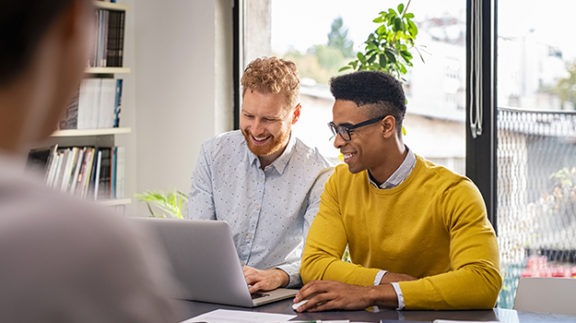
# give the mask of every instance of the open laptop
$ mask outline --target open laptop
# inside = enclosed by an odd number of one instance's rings
[[[251,295],[243,275],[242,267],[238,257],[228,224],[222,221],[166,219],[156,218],[133,218],[133,220],[139,225],[157,235],[159,240],[164,247],[175,274],[181,285],[180,294],[175,298],[247,307],[254,307],[291,297],[296,294],[298,290],[281,288],[273,291],[263,292]]]

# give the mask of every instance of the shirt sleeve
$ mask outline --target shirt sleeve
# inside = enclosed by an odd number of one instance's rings
[[[380,283],[383,277],[387,272],[386,270],[380,270],[376,275],[374,279],[374,281],[373,285],[376,286],[380,285]]]
[[[405,307],[403,294],[398,282],[393,282],[391,284],[397,296],[398,305],[397,310],[401,310]]]
[[[288,274],[289,278],[289,282],[286,288],[298,288],[302,286],[302,283],[301,278],[299,273],[300,265],[300,261],[296,262],[282,265],[275,267],[278,269],[282,270]]]
[[[303,236],[303,240],[305,240],[311,224],[319,209],[320,201],[320,197],[324,189],[324,186],[330,175],[333,169],[334,168],[329,167],[321,171],[312,185],[309,192],[306,211],[304,215]],[[299,273],[301,264],[301,254],[295,261],[278,266],[277,268],[283,270],[289,275],[290,279],[288,286],[288,288],[294,288],[302,286],[302,281]]]
[[[216,220],[214,201],[213,199],[212,176],[212,161],[207,150],[207,145],[206,143],[202,145],[198,160],[191,179],[191,190],[189,196],[187,218],[189,219]]]

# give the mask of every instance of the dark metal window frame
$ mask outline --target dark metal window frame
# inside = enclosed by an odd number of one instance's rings
[[[497,157],[496,153],[497,137],[496,116],[497,118],[496,99],[497,82],[496,75],[496,13],[496,0],[467,0],[467,18],[466,59],[467,70],[466,77],[467,85],[466,96],[466,174],[478,187],[484,199],[487,208],[488,216],[492,224],[496,230],[497,190],[496,182],[497,176]],[[481,131],[476,132],[473,126],[475,122],[480,122]],[[481,115],[480,120],[474,119]]]
[[[239,129],[240,102],[241,94],[240,84],[241,60],[240,52],[241,44],[241,14],[242,0],[235,0],[233,6],[233,92],[233,125],[234,129]]]

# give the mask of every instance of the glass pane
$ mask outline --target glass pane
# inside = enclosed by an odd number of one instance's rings
[[[326,125],[332,118],[331,110],[333,102],[328,86],[330,78],[338,74],[338,70],[355,57],[355,53],[364,49],[364,41],[378,26],[372,21],[382,11],[397,7],[400,2],[407,5],[408,1],[342,0],[245,0],[244,18],[243,67],[256,57],[274,55],[296,61],[302,81],[301,102],[303,107],[302,115],[294,130],[297,136],[310,145],[316,146],[325,155],[336,162],[339,153],[332,144],[330,131]],[[405,142],[414,152],[464,175],[465,139],[465,36],[466,0],[444,0],[442,6],[430,1],[411,1],[407,11],[414,13],[419,32],[416,41],[420,54],[415,52],[414,66],[405,77],[405,87],[408,99]]]
[[[518,277],[576,277],[576,212],[576,136],[576,43],[570,41],[573,17],[576,4],[573,0],[552,0],[545,2],[508,0],[498,2],[498,55],[497,59],[498,127],[497,169],[498,175],[497,219],[504,285],[498,306],[512,308]]]

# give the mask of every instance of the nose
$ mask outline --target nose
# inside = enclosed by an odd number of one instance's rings
[[[335,148],[339,149],[346,144],[346,141],[338,134],[337,133],[334,137],[334,141],[333,144]]]
[[[260,120],[256,119],[255,119],[251,122],[251,126],[250,126],[252,134],[255,136],[257,136],[263,133],[264,128],[262,123]]]

